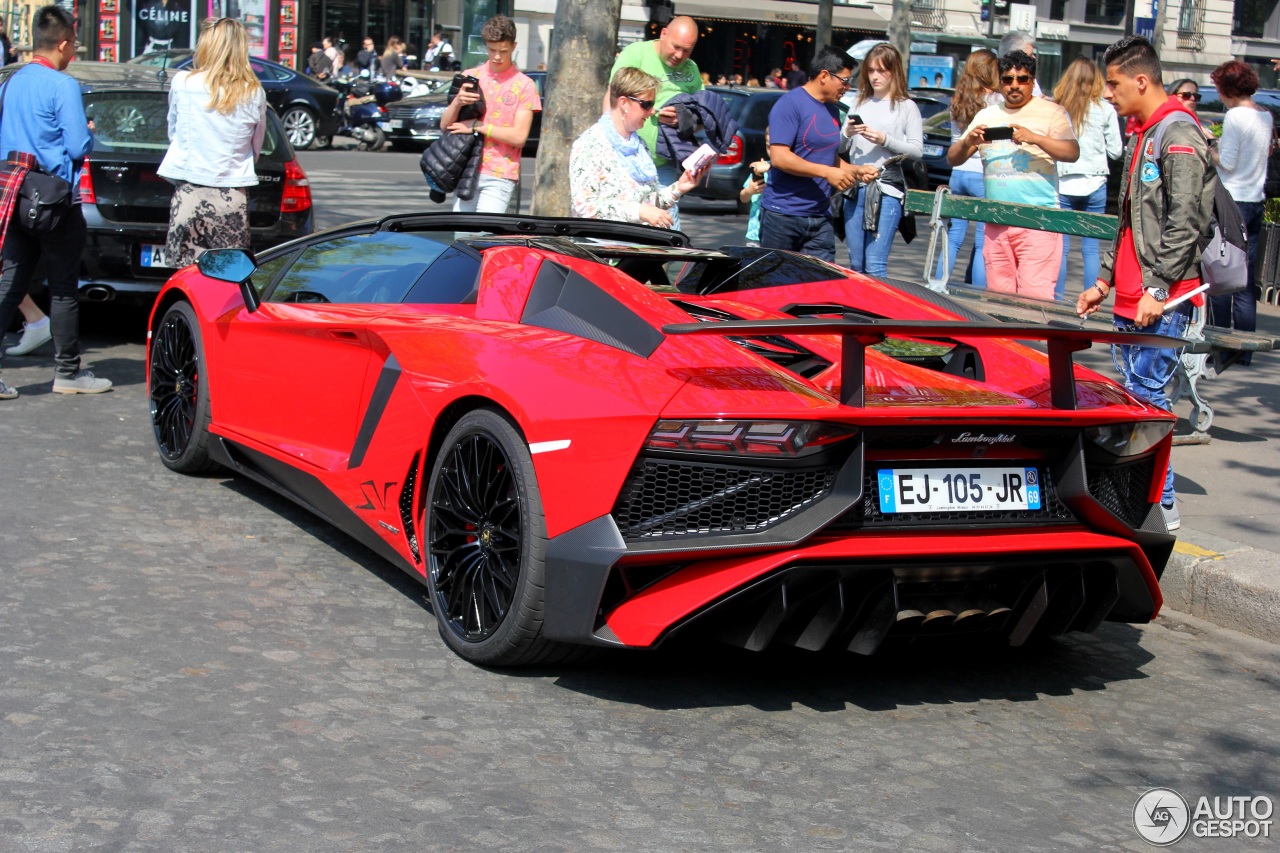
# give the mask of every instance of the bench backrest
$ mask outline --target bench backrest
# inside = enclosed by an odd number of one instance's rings
[[[1039,206],[995,201],[946,193],[942,197],[940,216],[1041,230],[1110,241],[1114,239],[1117,228],[1117,217],[1112,215],[1062,210]],[[908,190],[906,208],[909,212],[933,214],[936,193],[921,190]]]

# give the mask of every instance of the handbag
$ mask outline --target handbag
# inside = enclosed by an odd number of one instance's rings
[[[33,232],[47,232],[56,229],[65,214],[71,210],[71,184],[56,176],[32,169],[28,172],[19,191],[11,221]]]
[[[37,166],[28,171],[19,190],[12,215],[11,221],[30,231],[41,233],[54,230],[71,209],[72,201],[71,183],[56,176],[45,172]],[[0,90],[0,122],[2,122],[4,101],[8,86],[7,82]],[[9,152],[7,164],[1,168],[13,168],[19,152]]]

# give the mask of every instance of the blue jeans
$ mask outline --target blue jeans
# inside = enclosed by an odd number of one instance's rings
[[[949,186],[952,195],[985,198],[985,186],[982,172],[952,170]],[[976,222],[974,247],[970,262],[971,274],[965,277],[965,281],[970,282],[975,288],[986,289],[985,263],[983,256],[984,232],[984,223]],[[956,258],[967,233],[969,221],[952,217],[949,223],[948,234],[948,256],[947,265],[951,273],[950,280],[956,280]],[[940,277],[942,272],[942,263],[940,258],[935,275]]]
[[[761,208],[760,247],[800,252],[831,263],[835,263],[835,235],[831,215],[813,216],[791,216]]]
[[[863,231],[864,204],[866,193],[866,184],[858,187],[856,204],[851,204],[847,197],[844,207],[846,242],[850,258],[850,269],[881,278],[887,276],[887,259],[902,213],[902,201],[885,193],[881,198],[879,217],[875,231]]]
[[[1256,331],[1256,310],[1257,294],[1254,268],[1265,202],[1236,202],[1245,225],[1248,239],[1247,251],[1248,263],[1248,283],[1245,289],[1229,296],[1211,297],[1209,301],[1208,321],[1210,325],[1246,332]],[[1242,365],[1251,363],[1251,353],[1245,353],[1237,362]]]
[[[666,163],[656,166],[660,188],[664,188],[678,181],[684,172],[681,166],[673,161],[667,161]],[[671,230],[680,230],[680,221],[678,203],[670,207],[667,211],[671,216],[672,220]]]
[[[1106,201],[1106,185],[1087,196],[1059,195],[1060,209],[1096,213],[1104,213]],[[1100,266],[1099,257],[1098,240],[1091,238],[1080,238],[1084,265],[1083,288],[1091,287],[1097,280]],[[1065,287],[1067,267],[1067,258],[1070,251],[1071,236],[1063,234],[1063,254],[1058,278],[1054,293],[1055,300],[1062,301],[1065,297]]]
[[[1112,345],[1113,363],[1121,376],[1124,387],[1133,395],[1165,410],[1171,410],[1166,388],[1172,380],[1181,355],[1181,349],[1172,349],[1122,345]],[[1115,328],[1124,331],[1137,331],[1181,337],[1185,337],[1190,315],[1190,305],[1183,304],[1149,326],[1139,328],[1133,321],[1118,317],[1114,318]],[[1172,506],[1175,500],[1173,468],[1171,463],[1166,473],[1161,502],[1164,506]]]

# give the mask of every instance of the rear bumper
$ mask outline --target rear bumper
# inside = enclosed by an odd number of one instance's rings
[[[764,554],[728,556],[675,566],[669,575],[614,605],[611,599],[626,590],[631,571],[652,572],[653,566],[626,565],[621,537],[608,516],[551,540],[544,629],[549,637],[572,642],[650,648],[677,634],[692,634],[758,650],[774,645],[792,645],[809,650],[841,648],[868,655],[891,637],[984,635],[1019,646],[1033,636],[1095,630],[1102,621],[1147,622],[1155,617],[1162,602],[1155,571],[1138,543],[1076,527],[1056,530],[919,536],[900,533],[826,538],[795,548]]]

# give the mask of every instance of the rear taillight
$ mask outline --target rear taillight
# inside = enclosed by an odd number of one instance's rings
[[[706,452],[752,456],[801,457],[819,452],[829,446],[856,435],[859,431],[857,427],[848,424],[807,421],[697,420],[661,420],[652,430],[646,442],[648,449],[693,452]]]
[[[96,196],[92,182],[89,159],[86,157],[83,161],[81,174],[79,182],[79,190],[81,203],[96,204]]]
[[[281,212],[300,212],[312,208],[312,198],[308,178],[296,160],[286,162],[285,169],[285,177],[281,205]]]
[[[724,154],[719,156],[716,161],[716,165],[735,165],[741,163],[743,159],[743,143],[742,138],[736,134],[732,138],[728,150]]]

